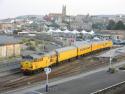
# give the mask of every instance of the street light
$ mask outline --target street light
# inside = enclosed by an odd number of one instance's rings
[[[112,57],[110,55],[110,63],[109,68],[112,68]]]
[[[118,50],[116,50],[114,49],[111,53],[111,48],[110,51],[110,59],[109,57],[110,61],[110,69],[112,66],[112,61],[115,57],[115,56],[119,55]]]
[[[115,68],[112,67],[112,62],[113,56],[111,54],[111,48],[110,50],[110,54],[109,63],[109,67],[108,72],[113,73],[115,72]]]
[[[113,68],[112,67],[112,56],[111,49],[110,47],[110,52],[109,63],[109,69]]]

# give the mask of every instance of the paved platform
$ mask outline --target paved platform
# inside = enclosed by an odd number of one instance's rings
[[[106,71],[101,71],[96,73],[95,73],[91,75],[84,77],[69,81],[69,82],[62,83],[57,85],[51,86],[49,88],[49,92],[45,94],[89,94],[96,91],[107,87],[118,83],[125,80],[125,71],[120,71],[114,74],[107,73]],[[32,92],[32,94],[41,94],[45,93],[45,89],[43,88],[39,89],[34,91],[36,92]],[[31,94],[31,92],[26,92],[28,93],[24,93],[27,94]]]
[[[125,80],[125,72],[122,71],[121,73],[121,71],[114,74],[107,73],[106,71],[100,71],[102,72],[95,73],[91,75],[81,78],[71,81],[67,82],[68,83],[64,83],[51,87],[50,86],[50,90],[49,93],[46,94],[89,94],[96,91],[107,87],[120,82]],[[44,92],[40,90],[43,90],[41,89],[35,91],[42,92]]]
[[[80,94],[89,94],[96,91],[97,90],[108,87],[109,86],[120,82],[124,80],[125,80],[125,74],[124,76],[125,72],[123,71],[119,71],[114,74],[111,74],[107,72],[108,67],[102,67],[104,68],[100,68],[86,73],[84,73],[70,77],[66,78],[59,78],[53,79],[49,81],[49,87],[50,85],[49,92],[46,94],[77,94],[75,93]],[[6,94],[45,94],[45,81],[35,85],[31,85],[28,87],[23,88],[12,91],[5,93]],[[125,60],[124,62],[121,62],[114,65],[116,67],[120,66],[124,64],[125,64]]]

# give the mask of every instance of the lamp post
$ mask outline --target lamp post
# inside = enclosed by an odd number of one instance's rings
[[[113,68],[112,67],[112,54],[111,49],[110,47],[110,52],[109,63],[109,69]]]
[[[110,61],[109,68],[112,68],[112,57],[110,55]]]
[[[111,51],[110,49],[110,53],[109,62],[109,67],[108,72],[113,73],[115,72],[115,68],[113,68],[112,63],[113,56],[111,55]],[[113,53],[114,53],[114,52],[113,51]]]

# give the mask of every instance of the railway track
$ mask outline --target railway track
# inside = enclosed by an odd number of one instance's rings
[[[16,74],[21,73],[20,68],[16,68],[18,69],[7,70],[7,71],[0,72],[0,79],[7,76]]]
[[[93,62],[92,60],[90,63],[90,58],[95,57],[93,56],[98,55],[103,53],[106,51],[104,51],[94,54],[92,54],[88,56],[81,58],[78,60],[68,62],[61,64],[60,63],[58,67],[54,67],[52,72],[49,76],[49,79],[57,77],[66,76],[77,74],[82,72],[89,71],[95,68],[97,68],[108,64],[106,62],[108,61],[102,62],[104,63],[97,61]],[[1,80],[0,83],[1,84],[0,87],[0,93],[6,92],[10,90],[14,90],[13,89],[29,85],[34,83],[39,82],[46,79],[46,76],[44,72],[31,76],[23,76],[20,72],[18,75],[18,73],[13,75],[5,76],[1,78],[0,79]]]

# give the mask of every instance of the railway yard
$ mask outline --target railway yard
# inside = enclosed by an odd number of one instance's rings
[[[121,52],[120,53],[121,49],[124,49],[124,47],[113,47],[111,51],[113,52],[111,52],[108,50],[106,50],[95,53],[90,54],[85,56],[79,57],[79,59],[68,61],[67,61],[64,63],[60,64],[56,66],[53,66],[52,71],[49,76],[49,79],[58,78],[64,78],[72,76],[78,74],[94,70],[95,69],[97,69],[101,67],[108,66],[109,64],[109,56],[107,56],[107,53],[110,53],[114,54],[114,52],[119,54],[116,55],[118,56],[113,56],[113,63],[116,63],[124,60],[125,56],[125,53],[123,51]],[[35,74],[33,74],[29,76],[23,75],[19,69],[17,67],[16,69],[12,69],[4,71],[5,72],[1,71],[0,74],[0,93],[5,93],[10,91],[13,90],[29,86],[31,86],[37,83],[40,83],[46,79],[46,74],[43,72]],[[108,54],[110,55],[112,54]]]
[[[0,18],[0,94],[125,94],[125,9],[124,0],[102,0],[104,1],[98,0],[43,0],[0,0],[1,13]]]

